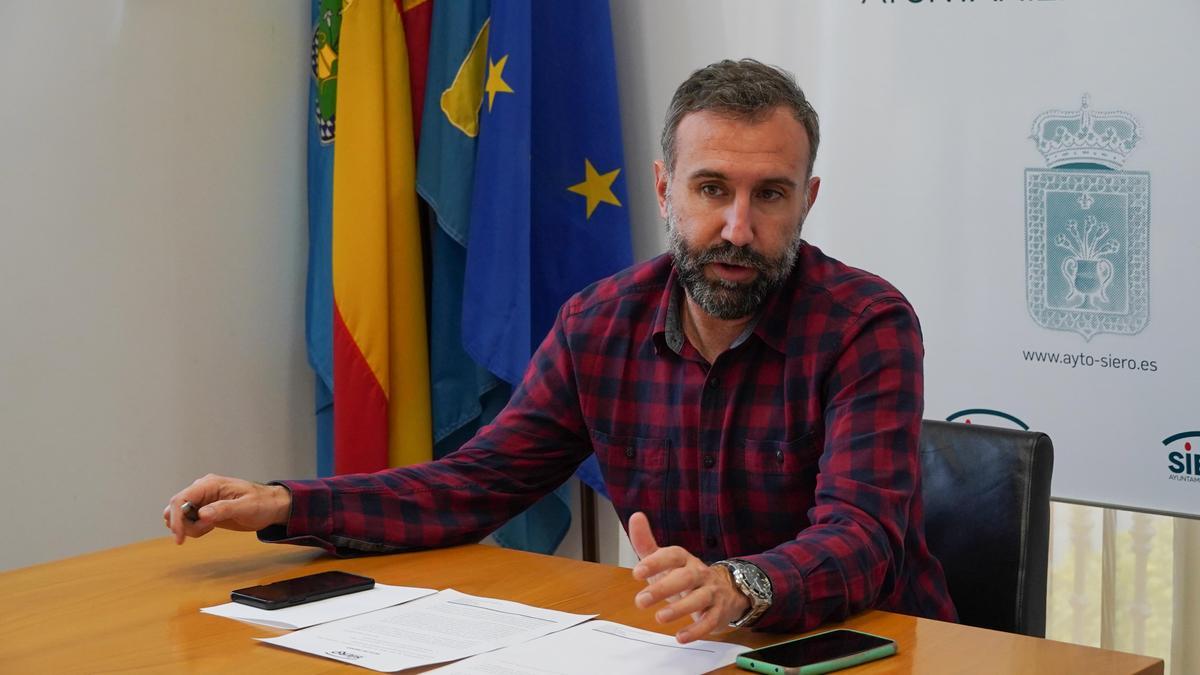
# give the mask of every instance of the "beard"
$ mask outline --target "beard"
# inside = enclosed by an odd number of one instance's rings
[[[801,233],[804,217],[797,223],[785,249],[778,257],[770,258],[746,246],[738,247],[727,241],[702,250],[692,249],[681,235],[668,193],[667,200],[667,226],[670,252],[679,278],[688,295],[704,312],[719,319],[728,320],[744,318],[757,311],[767,297],[784,284],[795,266],[801,241]],[[722,263],[742,266],[757,271],[756,277],[747,282],[740,282],[706,276],[705,266],[712,263]]]

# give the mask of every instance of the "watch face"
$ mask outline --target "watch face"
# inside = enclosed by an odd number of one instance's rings
[[[755,565],[746,561],[738,560],[732,560],[719,563],[728,567],[735,585],[740,592],[747,596],[750,606],[742,617],[730,622],[730,627],[737,628],[752,624],[771,606],[773,592],[769,577],[759,568]]]
[[[770,581],[758,566],[747,563],[738,566],[742,571],[742,575],[750,589],[758,596],[765,598],[770,598]]]

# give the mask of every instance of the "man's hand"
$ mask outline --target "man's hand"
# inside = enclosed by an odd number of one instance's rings
[[[238,479],[208,474],[173,496],[163,512],[166,527],[172,531],[177,544],[182,544],[186,537],[201,537],[217,527],[242,531],[256,531],[275,524],[286,524],[291,508],[291,494],[285,487],[265,485]],[[185,518],[180,507],[187,501],[197,510],[198,519],[194,521]]]
[[[681,547],[658,548],[647,518],[642,512],[631,515],[628,528],[631,544],[641,560],[633,571],[634,578],[647,581],[648,587],[635,597],[635,606],[645,609],[665,600],[668,605],[656,611],[655,618],[660,623],[668,623],[691,613],[693,624],[675,634],[679,643],[685,644],[711,634],[728,630],[728,624],[743,616],[750,607],[749,599],[735,587],[728,571],[722,567],[711,567]]]

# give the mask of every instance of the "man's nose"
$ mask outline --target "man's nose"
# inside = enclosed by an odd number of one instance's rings
[[[725,223],[721,233],[723,239],[736,246],[745,246],[752,242],[754,235],[750,199],[746,196],[738,195],[727,207],[725,215]]]

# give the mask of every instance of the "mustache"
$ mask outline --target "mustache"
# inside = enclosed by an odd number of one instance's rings
[[[726,241],[697,253],[694,257],[695,264],[700,265],[715,263],[731,264],[751,268],[761,272],[769,272],[772,266],[770,261],[763,255],[745,246],[739,247]]]

